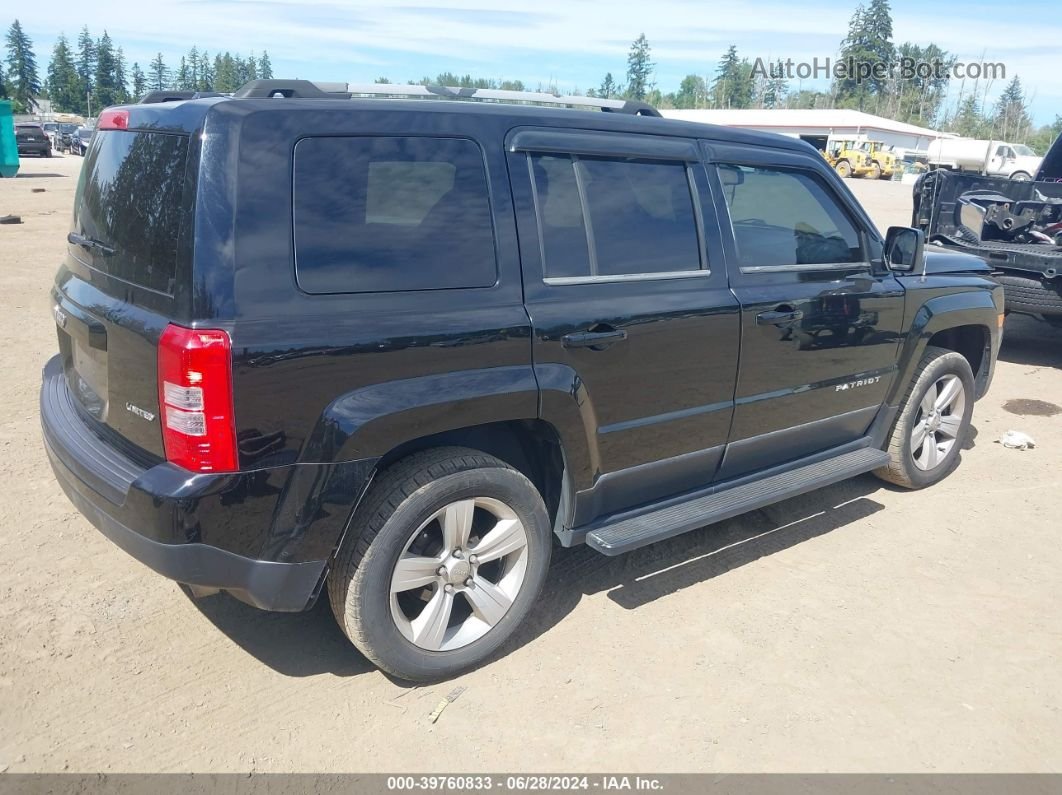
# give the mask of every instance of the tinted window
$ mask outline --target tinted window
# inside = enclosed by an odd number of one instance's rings
[[[490,286],[496,282],[495,251],[486,177],[481,151],[474,142],[463,139],[397,137],[304,138],[296,145],[294,165],[293,212],[297,276],[301,289],[313,293],[396,291]]]
[[[864,262],[859,232],[825,187],[813,175],[803,172],[727,165],[719,168],[735,236],[738,260],[741,267],[762,267]]]
[[[531,156],[546,277],[577,277],[590,275],[591,269],[583,211],[571,158],[566,156],[536,155]]]
[[[532,156],[546,276],[611,276],[693,271],[701,268],[700,250],[692,196],[685,164],[583,157]],[[594,245],[591,257],[587,250],[587,226]]]
[[[95,269],[160,292],[173,293],[188,141],[185,136],[156,133],[100,132],[89,151],[82,169],[75,206],[74,230],[113,249],[114,254],[106,255],[74,246],[70,248],[79,259],[90,262]]]

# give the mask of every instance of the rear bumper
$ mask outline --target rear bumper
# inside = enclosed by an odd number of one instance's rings
[[[259,608],[278,611],[300,611],[306,609],[315,597],[324,571],[325,561],[302,563],[282,563],[250,559],[203,543],[167,544],[151,540],[125,525],[85,491],[85,484],[77,480],[45,437],[45,444],[54,472],[65,493],[77,509],[102,533],[124,551],[159,574],[185,584],[225,590],[240,600]]]
[[[367,461],[338,465],[289,465],[247,472],[210,475],[193,474],[165,462],[137,462],[93,432],[74,405],[64,377],[61,357],[54,357],[44,368],[40,405],[44,444],[57,479],[74,506],[111,541],[159,574],[180,582],[208,589],[221,589],[258,608],[281,611],[301,611],[312,605],[319,592],[328,559],[338,543],[354,505],[372,470]]]
[[[17,150],[20,155],[25,154],[46,154],[51,148],[50,142],[37,142],[17,143]]]

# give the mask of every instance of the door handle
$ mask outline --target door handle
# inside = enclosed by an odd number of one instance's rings
[[[628,335],[626,330],[609,329],[607,330],[576,332],[564,335],[561,339],[564,348],[588,347],[594,350],[603,350],[614,343],[626,340]]]
[[[760,325],[780,325],[797,322],[803,318],[804,314],[801,310],[793,310],[779,310],[762,312],[757,315],[757,323]]]

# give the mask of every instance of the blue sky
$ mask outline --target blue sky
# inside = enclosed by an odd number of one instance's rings
[[[144,64],[159,50],[171,66],[193,43],[210,51],[269,51],[276,75],[363,83],[382,75],[401,82],[447,71],[522,80],[531,86],[553,82],[563,89],[596,87],[607,70],[622,80],[630,42],[644,31],[652,47],[658,87],[670,92],[688,72],[710,76],[720,55],[733,42],[743,57],[805,61],[835,56],[853,7],[806,0],[733,0],[718,5],[698,0],[653,0],[649,2],[582,0],[515,0],[503,6],[480,0],[408,0],[406,4],[280,0],[97,0],[70,7],[44,3],[18,5],[18,17],[34,41],[42,69],[60,31],[74,40],[83,21],[97,37],[106,28],[130,60]],[[893,3],[895,41],[934,42],[965,61],[1003,62],[1008,77],[1020,75],[1037,123],[1046,123],[1062,112],[1062,24],[1055,1],[1030,0],[1018,6],[974,0],[898,0]],[[1003,85],[980,85],[991,101]],[[956,84],[950,102],[959,96]]]

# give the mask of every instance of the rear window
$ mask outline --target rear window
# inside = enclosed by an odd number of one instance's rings
[[[112,249],[111,255],[73,245],[74,255],[94,268],[131,283],[167,294],[173,294],[188,144],[187,136],[158,133],[114,131],[97,134],[83,166],[75,206],[74,230]]]
[[[302,139],[295,148],[293,181],[293,219],[297,277],[300,288],[309,293],[345,293],[488,287],[496,282],[495,246],[483,157],[478,144],[466,139],[417,137],[322,137]]]

